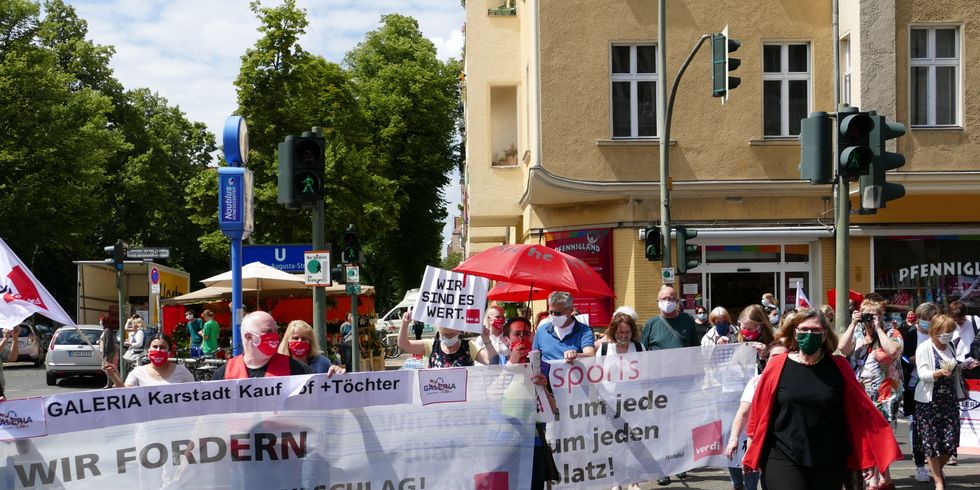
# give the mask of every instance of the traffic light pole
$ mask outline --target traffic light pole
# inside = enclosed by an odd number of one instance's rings
[[[659,168],[660,214],[663,243],[662,262],[662,267],[670,267],[672,262],[670,217],[669,148],[669,136],[670,112],[667,104],[666,77],[662,76],[661,83],[656,84],[657,94],[657,127],[662,131],[659,140]],[[667,73],[666,38],[666,0],[658,0],[658,28],[657,69],[658,73],[663,74]],[[678,83],[675,79],[674,86]]]
[[[124,343],[126,339],[124,335],[123,328],[125,324],[123,319],[127,316],[126,305],[126,288],[124,271],[117,268],[116,272],[118,296],[117,333],[119,342],[118,345],[117,370],[120,373],[121,379],[125,380],[128,374],[128,367],[121,357],[125,354],[125,348]]]
[[[358,312],[358,294],[351,294],[351,313],[352,317],[351,322],[352,335],[351,350],[351,368],[352,372],[360,372],[360,367],[361,356],[360,349],[360,338]],[[367,345],[370,349],[370,340]]]
[[[838,169],[836,184],[837,199],[835,209],[836,218],[835,223],[836,252],[835,257],[835,287],[836,295],[834,308],[835,312],[835,326],[838,333],[842,333],[849,323],[850,314],[848,306],[849,292],[849,215],[850,211],[849,192],[849,183],[847,179],[840,176],[839,152],[834,151],[834,164],[833,168]],[[841,100],[840,74],[839,31],[839,0],[832,0],[832,30],[834,78],[834,105],[839,111]],[[841,119],[838,115],[838,125]],[[836,137],[840,137],[839,131]]]
[[[313,329],[320,346],[326,346],[326,327],[325,323],[326,297],[323,287],[313,287]],[[312,244],[314,250],[324,250],[326,246],[325,240],[324,221],[324,201],[320,198],[313,207],[312,218]]]

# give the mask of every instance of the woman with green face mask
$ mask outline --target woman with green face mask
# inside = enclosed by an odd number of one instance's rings
[[[742,465],[749,471],[761,469],[768,487],[808,490],[841,488],[849,469],[863,471],[867,475],[873,474],[872,468],[884,469],[902,456],[890,427],[872,403],[855,377],[847,359],[834,355],[838,341],[827,319],[818,309],[803,309],[786,322],[784,340],[790,353],[771,358],[760,379],[753,400],[747,431],[750,442]]]

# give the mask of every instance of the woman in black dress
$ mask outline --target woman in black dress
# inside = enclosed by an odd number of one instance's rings
[[[950,316],[940,314],[932,318],[929,327],[929,341],[923,342],[916,349],[915,361],[919,382],[915,390],[915,432],[913,440],[914,450],[925,455],[934,480],[936,490],[943,490],[945,482],[942,468],[956,452],[959,442],[960,429],[959,408],[956,399],[962,395],[959,383],[959,370],[951,343],[953,331],[958,327]]]

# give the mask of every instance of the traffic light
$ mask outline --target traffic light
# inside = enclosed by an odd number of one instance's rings
[[[906,133],[905,125],[895,122],[887,122],[885,116],[871,115],[875,126],[870,135],[870,144],[874,155],[869,173],[860,177],[859,182],[860,187],[861,209],[878,209],[886,207],[886,201],[902,198],[905,194],[904,185],[887,182],[887,171],[902,167],[905,163],[905,158],[902,154],[887,152],[885,148],[887,140],[900,137]]]
[[[740,59],[731,57],[730,54],[738,50],[741,43],[728,37],[728,25],[722,32],[712,34],[712,95],[716,97],[723,97],[723,102],[728,99],[728,92],[738,87],[741,81],[740,77],[731,77],[730,72],[736,70],[740,65]]]
[[[115,269],[119,271],[123,270],[128,246],[129,245],[120,239],[113,245],[104,247],[105,253],[109,255],[112,258],[104,260],[108,264],[113,264]]]
[[[653,225],[645,229],[645,256],[648,261],[662,261],[662,246],[663,244],[661,231],[659,226]]]
[[[861,112],[855,107],[846,107],[838,111],[838,174],[841,178],[851,181],[857,180],[860,176],[868,174],[874,156],[870,144],[870,134],[874,127],[874,122],[868,112]]]
[[[285,141],[278,145],[279,166],[278,173],[278,202],[288,208],[294,209],[309,205],[323,199],[323,186],[325,167],[325,148],[324,139],[315,132],[305,132],[302,136],[298,137],[291,135],[286,137]]]
[[[343,238],[343,246],[341,254],[341,263],[346,264],[360,264],[360,247],[359,238],[352,223],[344,233]]]
[[[800,143],[801,147],[801,158],[799,166],[801,180],[808,180],[812,185],[828,184],[833,182],[833,165],[832,124],[830,116],[825,112],[814,112],[809,116],[801,121]]]
[[[684,274],[690,269],[697,267],[700,263],[700,257],[697,256],[698,249],[696,245],[688,245],[687,240],[697,237],[697,230],[689,230],[683,226],[675,226],[677,246],[677,273]]]
[[[345,270],[345,266],[338,264],[331,268],[330,272],[331,280],[333,284],[345,284],[346,278]]]

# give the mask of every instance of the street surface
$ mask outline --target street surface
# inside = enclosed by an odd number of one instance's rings
[[[73,377],[60,380],[57,386],[46,386],[44,366],[35,368],[29,363],[4,363],[4,370],[8,398],[20,398],[47,395],[84,390],[101,389],[105,383],[104,377]],[[660,487],[654,482],[643,482],[640,486],[643,490],[665,488],[683,488],[703,490],[731,490],[727,469],[706,468],[688,472],[688,478],[681,481],[674,479],[669,486]],[[905,456],[904,460],[898,462],[891,467],[891,473],[898,489],[933,489],[932,482],[918,482],[913,479],[914,469],[909,442],[907,420],[901,419],[898,424],[897,438]],[[958,466],[947,466],[945,470],[947,477],[947,489],[980,489],[980,456],[970,455],[961,455]],[[403,354],[400,358],[386,360],[386,369],[399,369],[410,356]]]

